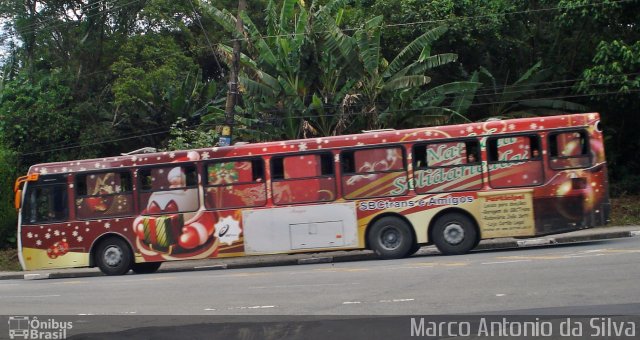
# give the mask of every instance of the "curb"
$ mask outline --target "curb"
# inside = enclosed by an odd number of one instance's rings
[[[368,253],[344,254],[333,256],[312,256],[307,258],[291,259],[276,259],[259,261],[260,257],[256,257],[257,262],[233,263],[228,263],[208,265],[160,268],[157,273],[171,273],[193,271],[202,271],[267,267],[329,263],[351,262],[377,259],[375,253],[366,251]],[[491,240],[479,244],[473,251],[496,250],[518,248],[537,247],[553,245],[633,237],[640,237],[640,229],[631,231],[618,231],[594,234],[542,237],[522,240],[504,239]],[[0,275],[0,280],[34,280],[89,277],[104,276],[99,270],[83,271],[71,271],[67,272],[64,270],[59,272]],[[436,250],[429,254],[438,254]]]

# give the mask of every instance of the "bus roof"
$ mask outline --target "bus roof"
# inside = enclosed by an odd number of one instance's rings
[[[287,153],[359,146],[410,142],[437,139],[451,139],[499,134],[519,133],[562,128],[585,126],[589,124],[593,124],[600,119],[598,113],[573,114],[524,118],[497,120],[431,127],[425,127],[402,130],[385,130],[366,132],[357,134],[279,141],[243,144],[224,147],[212,147],[189,150],[171,151],[116,156],[110,157],[37,164],[30,167],[28,174],[37,173],[44,175],[49,174],[62,174],[75,172],[94,171],[167,163],[222,159],[254,156],[266,154]]]

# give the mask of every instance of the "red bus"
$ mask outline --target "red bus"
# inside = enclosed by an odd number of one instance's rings
[[[16,206],[19,211],[18,235],[19,259],[24,270],[70,267],[97,266],[106,274],[154,272],[165,261],[269,254],[358,249],[371,249],[384,259],[401,258],[415,253],[421,245],[434,244],[444,254],[463,254],[473,249],[481,239],[505,237],[532,237],[607,224],[610,210],[606,162],[599,113],[586,113],[559,116],[501,120],[404,130],[371,131],[360,134],[133,155],[33,165],[15,184]]]

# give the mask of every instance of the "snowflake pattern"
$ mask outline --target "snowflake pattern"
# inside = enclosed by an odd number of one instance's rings
[[[210,158],[210,156],[209,152],[204,152],[203,151],[202,156],[201,158],[205,160]]]
[[[45,236],[46,239],[50,239],[51,235],[50,233],[46,233]]]
[[[302,144],[301,142],[298,146],[299,151],[306,151],[307,149],[307,144],[303,142]]]
[[[27,234],[27,238],[31,238],[29,239],[33,238],[33,234],[30,232],[28,233]]]

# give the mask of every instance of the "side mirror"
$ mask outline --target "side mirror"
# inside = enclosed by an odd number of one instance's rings
[[[21,207],[22,194],[22,190],[20,189],[19,189],[15,191],[14,204],[16,210],[19,210]]]

